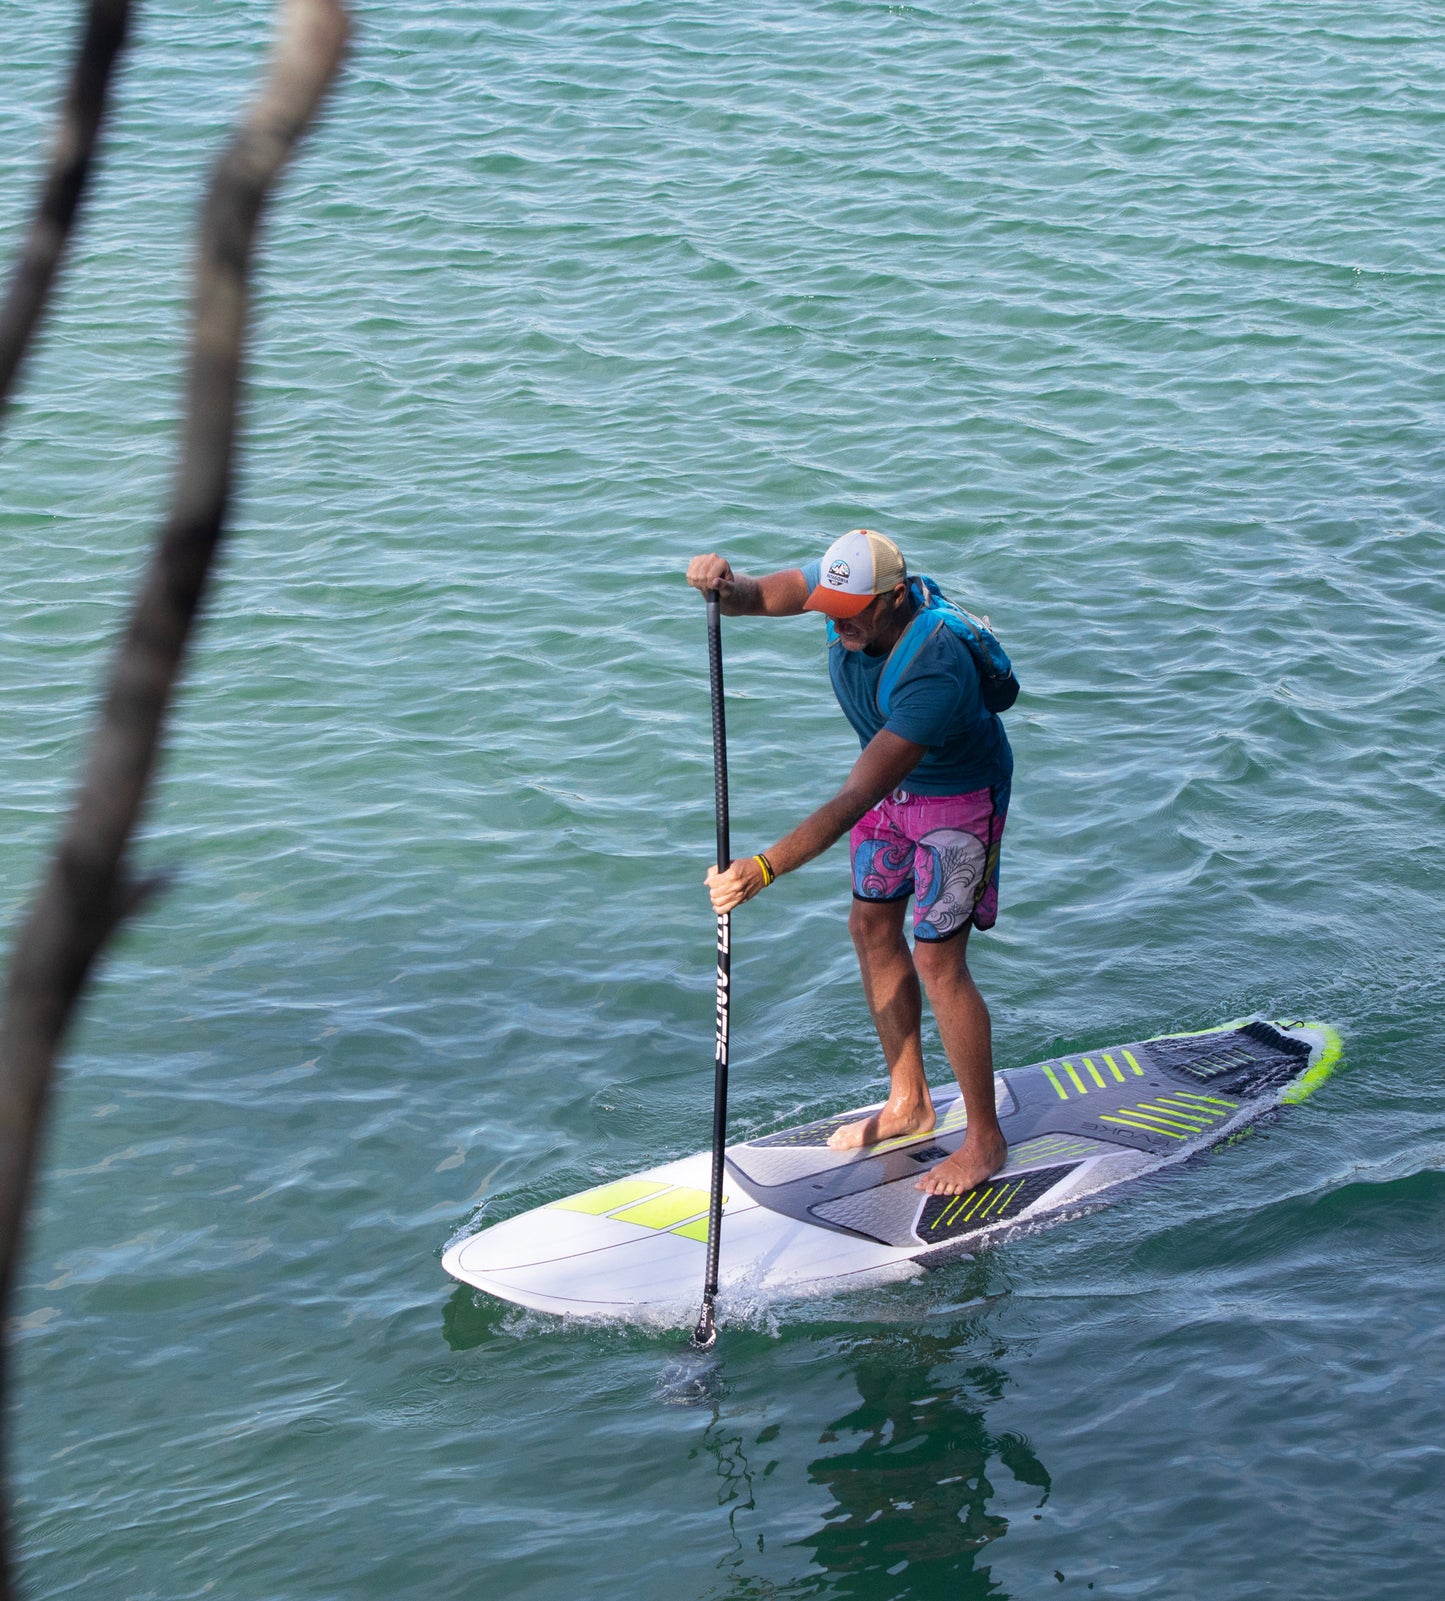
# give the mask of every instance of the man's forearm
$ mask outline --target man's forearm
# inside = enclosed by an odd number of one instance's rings
[[[845,789],[813,813],[766,852],[769,863],[777,874],[788,873],[824,852],[853,827],[874,802],[867,795]]]
[[[726,559],[714,553],[693,557],[687,568],[687,582],[703,594],[717,590],[722,613],[732,616],[788,616],[800,614],[805,608],[807,589],[801,569],[785,569],[759,578],[734,571]]]
[[[859,757],[842,789],[765,853],[776,874],[783,874],[821,854],[853,827],[866,812],[902,783],[925,753],[925,748],[885,730],[876,735]]]
[[[719,601],[721,613],[728,616],[757,615],[763,611],[763,597],[761,585],[757,579],[743,573],[734,573],[731,580],[724,582],[719,588]]]

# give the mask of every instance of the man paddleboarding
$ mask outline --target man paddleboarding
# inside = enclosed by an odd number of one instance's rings
[[[1003,658],[1004,679],[990,679],[978,638],[998,643],[949,604],[929,579],[911,576],[896,543],[872,530],[856,529],[836,540],[818,560],[758,578],[735,572],[719,554],[697,555],[687,567],[687,582],[701,592],[716,590],[725,615],[782,617],[820,611],[828,620],[830,677],[840,706],[860,739],[861,753],[839,792],[764,851],[736,858],[724,874],[712,868],[705,879],[717,914],[731,911],[850,832],[853,900],[849,923],[866,997],[890,1073],[890,1099],[879,1113],[837,1129],[828,1144],[845,1150],[931,1129],[935,1122],[921,1046],[921,992],[926,991],[967,1111],[967,1133],[960,1148],[921,1177],[920,1190],[955,1195],[982,1183],[1005,1164],[1006,1147],[995,1108],[990,1016],[965,960],[969,933],[996,920],[999,858],[1014,761],[996,706],[1009,704],[1018,687]],[[913,950],[904,937],[904,917],[913,899]]]

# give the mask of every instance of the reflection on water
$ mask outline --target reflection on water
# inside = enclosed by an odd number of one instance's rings
[[[822,1435],[820,1444],[841,1446],[810,1463],[810,1478],[830,1491],[835,1501],[822,1526],[802,1541],[831,1582],[818,1587],[836,1595],[877,1597],[881,1576],[904,1577],[908,1595],[986,1596],[1002,1593],[977,1554],[1008,1531],[1008,1518],[990,1504],[999,1492],[1001,1473],[1038,1492],[1031,1504],[1041,1507],[1049,1495],[1050,1477],[1026,1438],[990,1431],[987,1411],[1003,1394],[1007,1375],[991,1360],[974,1360],[957,1373],[959,1358],[948,1342],[923,1337],[907,1343],[892,1337],[881,1341],[853,1367],[861,1403]]]
[[[770,1457],[758,1471],[752,1467],[744,1432],[715,1415],[703,1435],[700,1448],[715,1456],[719,1478],[718,1505],[725,1510],[731,1548],[717,1564],[719,1571],[730,1576],[731,1582],[706,1593],[711,1596],[723,1594],[733,1597],[768,1596],[777,1593],[770,1581],[748,1574],[748,1557],[765,1550],[765,1537],[739,1522],[740,1515],[757,1510],[756,1489],[758,1480],[765,1479],[777,1465]],[[755,1436],[755,1445],[769,1446],[779,1434],[779,1425],[770,1425]]]
[[[505,1314],[505,1306],[492,1298],[479,1295],[468,1286],[458,1283],[442,1308],[442,1333],[448,1345],[455,1353],[474,1349],[490,1337]]]
[[[702,1446],[717,1459],[719,1504],[726,1513],[733,1554],[718,1564],[730,1581],[707,1593],[735,1598],[776,1596],[943,1597],[958,1601],[1005,1594],[982,1555],[1009,1530],[1011,1518],[1037,1515],[1051,1493],[1050,1475],[1027,1438],[989,1422],[1009,1383],[1001,1348],[987,1344],[975,1320],[935,1334],[878,1330],[838,1351],[857,1390],[857,1401],[817,1437],[821,1451],[806,1462],[807,1482],[826,1491],[831,1501],[811,1533],[786,1537],[785,1571],[796,1573],[798,1548],[810,1554],[811,1570],[779,1587],[768,1576],[771,1563],[762,1529],[773,1527],[766,1484],[787,1446],[776,1423],[756,1432],[717,1414],[705,1432]],[[796,1503],[796,1484],[785,1495]]]

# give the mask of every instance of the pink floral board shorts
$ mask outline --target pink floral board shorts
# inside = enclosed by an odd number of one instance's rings
[[[952,796],[911,795],[898,789],[865,814],[850,832],[854,898],[874,902],[889,902],[914,896],[914,932],[917,939],[936,942],[954,937],[971,925],[982,930],[992,927],[997,917],[999,859],[1009,797],[1009,784]]]

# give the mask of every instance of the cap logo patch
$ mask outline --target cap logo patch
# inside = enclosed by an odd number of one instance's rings
[[[827,582],[836,587],[841,587],[847,583],[851,575],[850,565],[846,560],[838,559],[831,563],[826,576]]]

